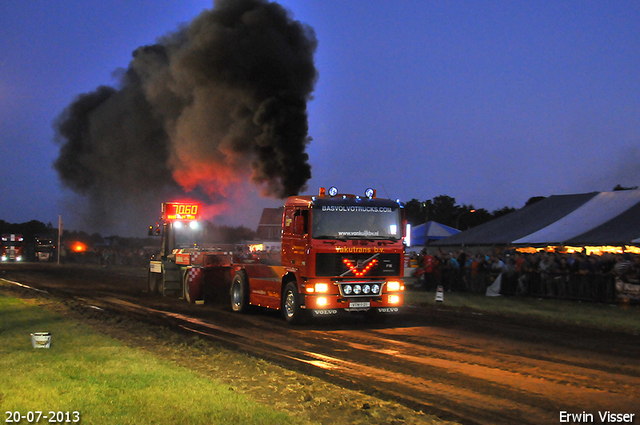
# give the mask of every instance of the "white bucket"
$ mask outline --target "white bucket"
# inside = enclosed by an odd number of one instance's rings
[[[33,348],[50,348],[51,342],[51,333],[47,332],[37,332],[31,334],[31,339]]]

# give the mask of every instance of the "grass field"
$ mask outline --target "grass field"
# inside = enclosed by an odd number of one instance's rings
[[[0,280],[0,411],[6,424],[10,412],[42,412],[41,416],[50,416],[50,412],[61,412],[66,423],[74,423],[78,411],[81,424],[352,424],[356,425],[413,424],[443,425],[451,423],[398,404],[324,381],[221,346],[213,342],[95,309],[71,300],[62,300],[9,285]],[[39,331],[52,332],[52,346],[48,349],[32,349],[30,333]],[[49,423],[41,417],[36,423]],[[26,418],[19,423],[30,423]]]
[[[460,308],[471,309],[481,313],[524,316],[549,321],[599,329],[612,330],[635,334],[640,334],[640,305],[598,303],[530,297],[490,297],[480,294],[444,292],[444,302],[435,302],[435,292],[415,291],[408,291],[405,295],[405,304],[430,308]]]
[[[0,350],[0,405],[5,421],[9,418],[7,411],[16,411],[24,415],[28,412],[42,412],[42,416],[49,416],[49,412],[80,412],[63,417],[73,422],[78,418],[85,424],[197,424],[230,423],[262,424],[307,423],[303,420],[255,402],[250,398],[236,392],[223,383],[201,377],[196,373],[144,352],[127,347],[117,340],[97,333],[81,323],[69,320],[47,309],[39,307],[35,301],[12,298],[0,294],[0,332],[2,344]],[[45,330],[52,333],[52,346],[48,349],[32,349],[30,332]]]
[[[52,412],[70,412],[71,424],[76,417],[72,412],[79,412],[80,423],[89,424],[218,424],[334,423],[357,424],[442,424],[437,418],[356,392],[340,388],[316,378],[303,375],[246,355],[221,348],[210,342],[174,334],[167,330],[80,307],[48,297],[15,290],[0,282],[0,412],[7,423],[8,411],[26,413],[41,411],[44,417]],[[481,314],[516,315],[588,327],[640,333],[640,306],[599,304],[536,298],[500,297],[445,292],[444,303],[435,303],[435,292],[407,291],[405,302],[415,308],[471,310]],[[32,349],[30,334],[38,331],[50,331],[53,336],[51,349]]]

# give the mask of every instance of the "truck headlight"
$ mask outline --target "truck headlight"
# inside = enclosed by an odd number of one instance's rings
[[[327,283],[316,283],[315,286],[315,292],[318,293],[328,293],[329,289],[329,287]]]
[[[350,285],[346,285],[343,287],[343,291],[345,295],[350,295],[353,291],[353,287]]]
[[[387,290],[390,291],[400,291],[401,285],[399,281],[388,281],[387,284]]]
[[[327,283],[316,283],[312,285],[308,285],[306,288],[306,292],[309,293],[328,293],[329,291],[329,287]]]

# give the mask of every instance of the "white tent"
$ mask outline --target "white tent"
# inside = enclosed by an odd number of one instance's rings
[[[515,240],[511,243],[521,244],[562,243],[593,229],[615,218],[640,202],[640,190],[630,190],[628,191],[604,192],[600,193],[581,206],[557,221],[533,233]]]
[[[432,243],[437,246],[460,245],[474,246],[485,245],[574,245],[578,246],[591,245],[620,245],[640,243],[640,189],[609,192],[596,192],[566,195],[553,195],[516,211],[461,233]]]

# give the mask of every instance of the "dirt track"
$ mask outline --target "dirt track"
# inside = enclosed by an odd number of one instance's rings
[[[495,424],[544,424],[561,423],[561,411],[570,414],[593,414],[593,423],[601,423],[598,412],[635,414],[633,423],[640,423],[640,336],[566,327],[457,310],[407,308],[404,313],[382,325],[372,325],[356,317],[343,321],[325,320],[291,328],[275,313],[260,311],[247,315],[232,314],[225,304],[197,306],[178,300],[151,296],[146,293],[146,282],[139,270],[136,276],[86,267],[59,267],[34,264],[30,265],[3,265],[0,277],[55,292],[64,291],[99,306],[126,311],[130,314],[214,338],[252,353],[340,384],[399,401],[417,410],[464,423]]]

